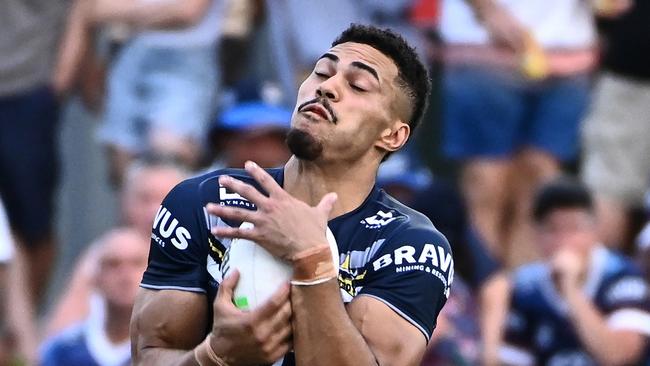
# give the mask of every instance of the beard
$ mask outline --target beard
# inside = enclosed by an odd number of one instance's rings
[[[322,143],[310,134],[302,130],[294,128],[291,128],[287,135],[286,142],[289,149],[293,155],[302,160],[310,161],[314,161],[322,155],[323,147]]]

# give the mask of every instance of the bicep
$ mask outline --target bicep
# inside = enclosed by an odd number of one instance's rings
[[[359,296],[347,305],[347,311],[353,323],[362,335],[381,366],[392,365],[418,365],[426,349],[426,340],[421,331],[381,301],[369,296]]]
[[[208,305],[204,294],[184,291],[168,290],[150,290],[141,288],[136,299],[131,320],[131,336],[132,352],[134,364],[144,363],[151,364],[157,364],[157,362],[145,362],[145,360],[156,360],[159,351],[168,350],[174,350],[185,351],[190,350],[200,343],[205,337],[208,320]]]

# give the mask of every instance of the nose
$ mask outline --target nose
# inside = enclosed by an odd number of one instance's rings
[[[332,101],[338,101],[339,97],[339,94],[337,90],[336,83],[336,76],[328,78],[321,83],[317,89],[316,93],[318,97],[325,97]]]

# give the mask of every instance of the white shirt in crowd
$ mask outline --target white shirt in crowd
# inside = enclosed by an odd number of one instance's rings
[[[571,49],[581,49],[593,46],[596,40],[596,34],[591,1],[577,0],[495,0],[511,13],[520,23],[524,25],[544,48]],[[449,44],[488,44],[490,40],[489,34],[476,18],[473,11],[465,0],[443,0],[440,27],[442,37]]]

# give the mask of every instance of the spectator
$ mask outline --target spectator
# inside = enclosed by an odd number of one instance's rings
[[[630,260],[604,247],[598,240],[597,229],[591,196],[585,187],[574,180],[558,179],[543,186],[534,198],[533,209],[537,240],[544,255],[543,261],[523,266],[514,274],[514,288],[510,314],[508,318],[503,361],[509,364],[584,365],[610,365],[645,364],[647,360],[647,342],[650,335],[650,287]]]
[[[34,0],[27,4],[20,0],[0,1],[0,194],[5,205],[16,244],[16,249],[26,261],[29,295],[38,303],[49,281],[49,275],[55,258],[56,244],[53,226],[54,218],[54,195],[57,178],[58,154],[56,149],[58,132],[58,103],[52,83],[59,41],[68,1]]]
[[[242,168],[247,160],[256,161],[261,167],[277,167],[285,163],[289,159],[290,154],[285,142],[286,134],[290,126],[292,111],[272,103],[271,97],[264,94],[274,94],[274,87],[262,88],[261,96],[255,91],[248,93],[241,87],[239,99],[235,104],[225,109],[218,117],[209,134],[210,143],[217,158],[210,169],[222,167]],[[254,86],[252,89],[257,90]]]
[[[48,340],[43,348],[41,365],[46,366],[86,366],[105,365],[117,366],[130,364],[129,326],[131,313],[142,274],[146,267],[148,253],[147,240],[135,230],[130,228],[118,228],[110,231],[102,236],[92,245],[97,252],[97,265],[93,278],[94,288],[97,292],[97,300],[104,306],[93,306],[84,321],[67,329]]]
[[[162,200],[171,188],[188,176],[188,171],[174,160],[153,155],[151,156],[144,156],[131,163],[125,174],[125,179],[120,198],[121,224],[135,229],[143,235],[149,237],[154,218]]]
[[[634,235],[631,231],[631,213],[642,206],[643,195],[650,172],[650,141],[646,138],[648,125],[647,108],[650,101],[650,24],[650,5],[649,1],[613,0],[614,4],[620,3],[617,11],[608,13],[603,21],[604,41],[601,72],[596,85],[592,109],[583,127],[584,156],[582,168],[583,179],[595,194],[600,233],[603,243],[622,249],[628,249]]]
[[[126,227],[132,228],[144,238],[149,237],[154,218],[162,200],[169,191],[187,175],[185,171],[172,161],[154,157],[149,157],[134,162],[127,171],[125,181],[120,199],[121,205],[121,223]],[[92,274],[97,265],[97,251],[91,247],[81,255],[68,284],[47,320],[46,335],[52,335],[86,317],[89,311],[92,288]]]
[[[82,23],[76,27],[69,27],[79,33],[76,38],[82,40],[90,37],[86,34],[101,25],[126,30],[127,38],[118,49],[108,71],[107,88],[104,122],[99,131],[99,138],[108,151],[112,184],[121,185],[126,169],[132,160],[142,153],[153,153],[173,156],[192,166],[197,164],[201,146],[200,142],[209,119],[214,111],[218,81],[216,50],[224,1],[209,0],[139,1],[75,0],[80,9],[71,23]]]
[[[506,274],[501,265],[489,251],[484,241],[468,220],[467,212],[461,196],[456,187],[441,179],[434,179],[430,185],[415,196],[413,208],[425,214],[452,243],[457,273],[462,282],[459,296],[455,300],[457,305],[456,310],[449,314],[449,322],[451,329],[458,328],[457,332],[453,331],[441,344],[430,349],[432,359],[429,364],[437,364],[438,357],[457,363],[462,361],[448,359],[452,356],[457,356],[469,363],[477,357],[473,352],[474,342],[480,342],[479,362],[486,366],[498,364],[498,351],[507,312],[510,284]],[[456,344],[458,353],[450,353],[443,348],[450,346],[453,342],[459,342],[465,345]],[[475,335],[472,330],[475,325],[480,332],[480,339],[474,339]],[[471,310],[467,308],[478,305],[478,309]],[[468,296],[464,295],[463,291],[469,291]]]
[[[589,91],[589,74],[596,62],[595,47],[596,36],[592,16],[591,2],[580,0],[502,0],[443,0],[442,5],[441,34],[446,44],[444,52],[445,68],[443,84],[444,116],[444,151],[447,156],[462,163],[461,184],[472,224],[489,245],[509,266],[535,258],[535,248],[530,245],[530,226],[528,219],[531,195],[538,184],[560,173],[561,163],[576,159],[578,127],[588,103]]]

